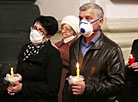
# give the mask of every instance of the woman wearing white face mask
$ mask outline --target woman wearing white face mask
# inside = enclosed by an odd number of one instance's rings
[[[61,74],[62,66],[62,62],[59,51],[54,47],[52,46],[50,41],[49,39],[57,32],[58,28],[58,24],[55,18],[50,16],[40,16],[35,20],[30,32],[30,39],[31,43],[25,45],[22,49],[18,57],[17,72],[15,72],[21,74],[23,80],[21,82],[17,82],[11,85],[7,88],[9,96],[9,97],[6,102],[12,102],[13,99],[14,101],[15,102],[57,102],[57,94],[59,89]]]

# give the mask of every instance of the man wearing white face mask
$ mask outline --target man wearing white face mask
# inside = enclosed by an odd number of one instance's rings
[[[80,11],[79,15],[80,21],[80,29],[82,34],[76,41],[71,44],[69,56],[70,56],[69,63],[69,71],[68,75],[70,76],[71,75],[75,76],[76,74],[76,64],[78,61],[79,65],[80,73],[84,78],[84,80],[73,82],[69,86],[68,81],[66,81],[63,93],[63,102],[115,102],[116,96],[117,95],[122,91],[124,84],[124,61],[121,49],[120,48],[117,44],[107,37],[104,34],[101,29],[101,27],[103,23],[103,17],[104,13],[102,8],[99,5],[91,3],[86,3],[80,7]]]
[[[62,60],[59,52],[51,43],[50,38],[54,35],[55,35],[58,29],[58,23],[56,19],[54,17],[50,16],[39,16],[34,22],[30,32],[30,43],[25,45],[21,50],[18,57],[17,69],[17,73],[19,73],[22,77],[22,81],[13,83],[7,88],[8,94],[5,100],[5,102],[57,102],[57,96],[60,84],[61,75],[62,67]]]

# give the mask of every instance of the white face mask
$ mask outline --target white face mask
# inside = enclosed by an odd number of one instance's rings
[[[94,31],[93,32],[93,28],[92,24],[98,21],[99,20],[101,19],[98,19],[90,23],[88,21],[82,20],[80,24],[80,30],[82,34],[86,37],[90,37],[93,33]]]
[[[77,36],[71,36],[67,38],[65,38],[63,39],[64,43],[67,43],[75,38]]]
[[[37,30],[33,30],[33,28],[30,33],[30,39],[32,43],[41,43],[43,39],[44,35],[40,35],[38,31]]]

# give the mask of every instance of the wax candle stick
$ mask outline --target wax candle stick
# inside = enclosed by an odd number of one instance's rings
[[[80,73],[79,64],[78,61],[76,65],[77,69],[77,77],[79,77]]]
[[[11,78],[14,78],[13,66],[12,68],[11,66]]]
[[[130,54],[129,61],[129,65],[132,65],[130,64],[135,63],[135,59],[132,54]]]

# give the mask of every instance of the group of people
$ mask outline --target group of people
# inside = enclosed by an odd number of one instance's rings
[[[131,96],[133,95],[138,96],[137,94],[138,90],[137,90],[138,80],[137,82],[138,70],[138,40],[134,41],[131,52],[136,59],[136,63],[134,63],[125,67],[123,55],[121,49],[118,44],[114,42],[105,35],[101,29],[104,21],[104,12],[102,8],[98,5],[93,3],[87,3],[80,6],[79,17],[71,15],[64,17],[61,23],[61,28],[62,40],[54,44],[52,44],[50,40],[56,33],[58,29],[58,22],[54,17],[50,16],[41,16],[36,19],[30,29],[30,43],[23,46],[18,56],[18,60],[16,73],[18,73],[22,76],[22,80],[18,82],[11,83],[7,89],[7,95],[4,102],[114,102],[117,98],[121,102],[130,102],[130,98],[131,100],[135,99],[136,101],[131,101],[132,102],[138,102],[138,100],[137,97]],[[75,81],[70,84],[66,79],[70,76],[76,76],[76,63],[79,63],[79,74],[83,76],[84,80]],[[127,85],[132,88],[127,89]],[[127,77],[131,75],[133,77]],[[77,35],[80,34],[80,36]]]

